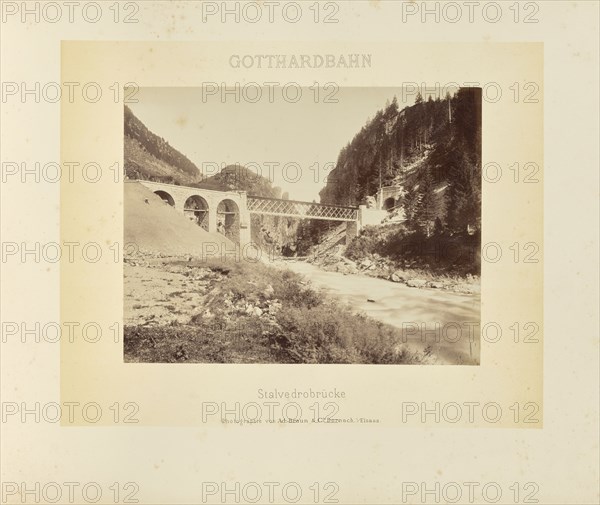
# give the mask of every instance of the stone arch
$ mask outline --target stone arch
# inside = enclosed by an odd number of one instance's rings
[[[175,202],[173,197],[168,193],[165,191],[161,190],[154,191],[154,193],[160,197],[163,201],[173,207],[175,206]]]
[[[234,242],[239,243],[240,239],[240,212],[238,204],[234,201],[230,199],[224,199],[217,205],[217,231],[221,233]]]
[[[383,209],[389,211],[393,210],[396,204],[396,199],[395,201],[394,197],[389,197],[385,199],[383,203]]]
[[[184,207],[184,215],[207,231],[209,231],[209,206],[206,200],[199,195],[192,195],[185,200]]]

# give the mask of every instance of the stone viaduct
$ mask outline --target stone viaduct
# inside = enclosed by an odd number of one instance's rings
[[[320,219],[347,222],[346,242],[357,236],[362,226],[379,224],[388,213],[383,209],[367,209],[364,205],[353,207],[320,204],[307,202],[250,196],[244,191],[219,191],[140,180],[126,182],[142,184],[160,197],[164,202],[183,214],[207,231],[221,233],[243,247],[251,242],[250,214],[258,214],[300,218]]]

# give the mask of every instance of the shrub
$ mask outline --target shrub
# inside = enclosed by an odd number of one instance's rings
[[[357,238],[356,236],[346,248],[345,256],[354,261],[358,261],[377,251],[381,245],[381,240],[375,228],[371,226],[367,226]]]
[[[330,303],[311,308],[292,308],[278,315],[277,320],[281,329],[270,335],[271,341],[294,361],[302,363],[359,363],[368,364],[405,363],[410,362],[409,354],[402,350],[400,331],[363,315],[353,314],[349,309],[334,303]]]
[[[310,287],[302,284],[302,278],[300,275],[290,271],[278,271],[272,273],[272,286],[274,290],[274,297],[280,300],[285,307],[300,307],[311,308],[319,306],[323,301],[322,295]]]

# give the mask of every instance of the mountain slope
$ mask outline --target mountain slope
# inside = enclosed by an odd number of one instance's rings
[[[219,173],[204,179],[200,182],[193,184],[196,187],[213,190],[224,191],[229,191],[233,190],[246,191],[248,195],[266,197],[277,198],[281,198],[281,188],[277,187],[273,187],[270,180],[241,165],[234,164],[224,167]]]
[[[200,181],[201,173],[197,166],[184,155],[173,147],[166,141],[149,130],[133,113],[129,108],[125,106],[124,113],[124,161],[126,175],[131,179],[140,179],[185,185]]]

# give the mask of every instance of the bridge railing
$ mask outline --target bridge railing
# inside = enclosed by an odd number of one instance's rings
[[[358,208],[345,206],[321,204],[291,200],[284,200],[272,198],[253,196],[248,196],[247,201],[248,210],[253,213],[282,216],[345,221],[356,221],[358,218]]]

